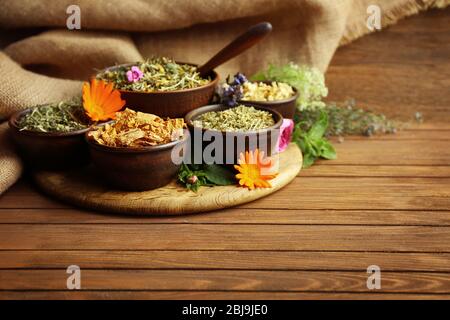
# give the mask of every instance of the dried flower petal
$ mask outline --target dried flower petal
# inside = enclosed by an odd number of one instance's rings
[[[153,146],[167,143],[181,139],[183,137],[185,124],[183,119],[170,119],[164,120],[156,115],[133,111],[127,108],[122,112],[117,113],[116,121],[112,124],[107,124],[95,131],[91,132],[91,136],[100,144],[115,147],[136,147]]]

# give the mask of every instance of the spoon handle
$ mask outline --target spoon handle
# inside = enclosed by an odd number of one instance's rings
[[[208,75],[213,69],[222,64],[233,58],[254,45],[267,35],[272,29],[272,25],[267,22],[262,22],[251,27],[244,33],[242,34],[230,43],[209,60],[208,62],[198,68],[200,75],[204,77]]]

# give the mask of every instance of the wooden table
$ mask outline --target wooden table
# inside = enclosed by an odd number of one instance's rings
[[[41,195],[24,179],[0,198],[0,298],[177,298],[186,299],[205,298],[281,298],[450,298],[450,134],[450,10],[442,11],[434,11],[402,21],[386,31],[365,37],[338,51],[327,74],[331,100],[356,99],[361,107],[369,107],[406,120],[413,119],[415,111],[423,112],[425,123],[411,126],[398,134],[372,138],[348,137],[343,144],[336,144],[339,160],[324,161],[302,172],[289,186],[274,195],[237,208],[206,214],[168,218],[139,218],[102,214],[75,209]],[[82,291],[66,290],[66,268],[70,265],[80,265]],[[381,269],[381,289],[369,290],[366,285],[368,265],[378,265]]]

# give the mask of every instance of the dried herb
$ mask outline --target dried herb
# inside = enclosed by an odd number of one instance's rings
[[[178,182],[188,189],[192,191],[197,192],[201,186],[232,185],[236,183],[235,173],[228,167],[223,165],[213,164],[204,164],[200,165],[192,164],[187,164],[183,163],[180,168],[178,174]]]
[[[295,93],[292,87],[288,84],[274,81],[269,84],[261,82],[249,82],[243,73],[238,73],[232,78],[234,79],[227,78],[227,82],[222,85],[219,90],[219,93],[222,103],[228,106],[233,106],[237,105],[239,100],[248,101],[267,101],[284,100],[294,95]]]
[[[117,69],[103,72],[97,75],[97,79],[101,79],[115,84],[115,88],[125,90],[145,92],[152,91],[170,91],[193,88],[205,85],[210,82],[210,79],[205,79],[200,76],[195,66],[184,64],[177,64],[174,60],[164,57],[152,58],[142,62],[137,62],[136,65],[128,67],[118,67]]]
[[[354,100],[349,100],[345,105],[329,104],[322,108],[312,108],[303,110],[296,115],[297,119],[302,122],[303,130],[308,130],[319,118],[321,113],[324,112],[327,114],[329,122],[328,127],[325,133],[326,136],[364,135],[365,136],[370,136],[381,133],[385,134],[390,133],[395,133],[397,130],[397,125],[394,121],[387,119],[385,115],[379,114],[356,107]]]
[[[292,97],[295,93],[292,87],[286,83],[273,81],[269,84],[262,82],[245,82],[242,86],[243,96],[241,100],[250,101],[268,101],[283,100]]]
[[[183,137],[183,129],[185,126],[184,119],[181,118],[165,120],[155,115],[146,113],[138,112],[128,109],[116,114],[116,121],[112,124],[107,124],[89,133],[99,144],[115,147],[140,147],[160,145],[173,141],[178,140]]]
[[[56,103],[49,104],[33,108],[31,112],[25,115],[18,120],[18,126],[21,130],[25,130],[41,132],[69,132],[87,128],[91,123],[85,112],[80,100],[78,99],[74,99],[69,101],[63,101]]]
[[[193,121],[194,126],[209,129],[223,131],[252,131],[266,128],[274,125],[275,123],[271,113],[267,111],[258,109],[251,107],[241,105],[239,106],[221,111],[214,111],[205,113],[201,115]]]

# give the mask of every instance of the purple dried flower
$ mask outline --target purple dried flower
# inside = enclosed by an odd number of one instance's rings
[[[242,98],[242,92],[241,85],[248,81],[244,74],[238,73],[233,77],[233,81],[230,80],[230,76],[228,76],[227,81],[223,86],[221,92],[221,102],[225,105],[232,107],[236,105],[238,101]]]
[[[238,100],[240,99],[242,95],[241,93],[240,86],[224,86],[222,92],[222,98],[221,96],[222,103],[226,105],[231,107],[236,105]]]
[[[234,80],[232,84],[233,85],[241,85],[248,81],[244,74],[240,73],[236,73],[238,74],[234,75]]]

